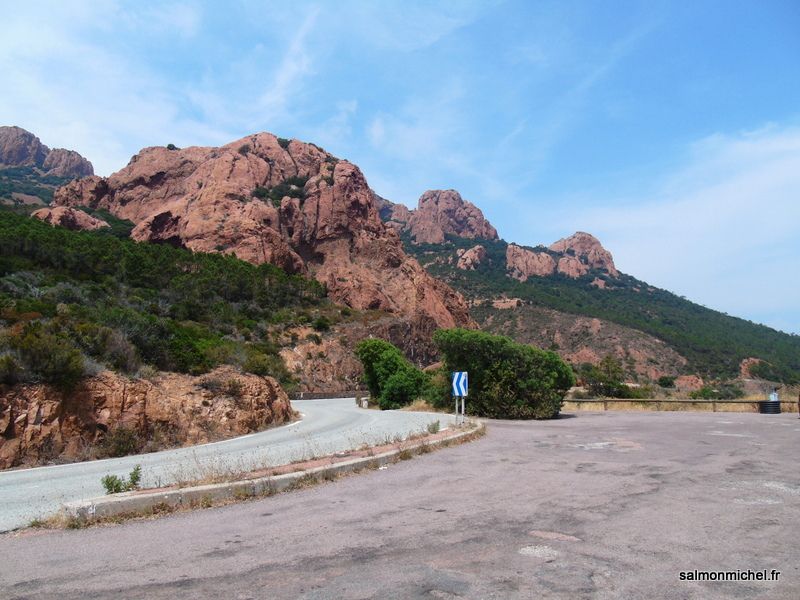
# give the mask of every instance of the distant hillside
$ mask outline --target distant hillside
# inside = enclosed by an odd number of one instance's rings
[[[51,149],[41,143],[38,137],[22,128],[10,126],[0,126],[0,204],[15,205],[42,205],[52,202],[54,190],[74,178],[92,175],[93,169],[91,163],[75,151],[63,149]]]
[[[764,361],[749,370],[753,375],[788,382],[800,382],[800,336],[792,335],[706,308],[616,270],[610,254],[589,234],[580,233],[547,247],[528,248],[508,243],[502,240],[460,236],[458,231],[447,232],[442,243],[420,243],[413,234],[416,211],[384,205],[382,217],[399,231],[407,252],[417,258],[430,273],[464,294],[471,306],[471,314],[482,328],[506,334],[524,341],[552,347],[574,362],[590,362],[616,350],[619,358],[630,363],[630,371],[653,376],[657,374],[695,373],[707,378],[732,378],[739,375],[741,360],[754,357]],[[575,319],[565,319],[560,315],[575,315],[603,320],[592,328],[575,328]],[[656,340],[663,342],[669,348],[659,349]],[[623,329],[615,329],[602,323],[616,324]],[[398,215],[405,216],[406,221],[396,220]]]

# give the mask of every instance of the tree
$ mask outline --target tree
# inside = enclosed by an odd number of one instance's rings
[[[361,341],[356,347],[356,354],[364,367],[364,382],[369,390],[372,397],[378,400],[381,409],[390,409],[399,408],[412,402],[421,394],[426,382],[426,376],[405,358],[400,350],[392,344],[384,340],[378,339],[367,339]]]
[[[468,371],[470,380],[469,405],[471,413],[491,418],[538,419],[552,418],[558,415],[565,394],[576,382],[571,368],[554,352],[548,351],[517,343],[506,337],[465,329],[438,330],[433,337],[442,354],[446,371]]]
[[[608,355],[603,358],[599,364],[591,367],[586,377],[586,382],[587,386],[592,393],[600,396],[615,397],[625,397],[624,371],[620,362],[614,356]]]

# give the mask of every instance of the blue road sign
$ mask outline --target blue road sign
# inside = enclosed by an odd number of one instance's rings
[[[455,396],[466,397],[468,394],[468,372],[453,372],[452,381],[452,395]]]

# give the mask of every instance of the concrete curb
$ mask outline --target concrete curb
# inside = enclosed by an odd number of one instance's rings
[[[269,495],[290,489],[302,484],[303,480],[322,480],[368,468],[376,468],[395,461],[402,452],[412,452],[426,446],[431,448],[444,445],[485,431],[485,423],[478,421],[476,427],[433,441],[415,441],[408,446],[367,457],[363,457],[301,471],[252,479],[149,492],[127,492],[63,504],[62,511],[67,517],[90,521],[100,518],[144,513],[160,506],[167,506],[171,508],[197,507],[227,500]]]

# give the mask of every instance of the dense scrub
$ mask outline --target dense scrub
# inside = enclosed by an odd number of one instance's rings
[[[447,259],[452,257],[456,249],[472,247],[475,241],[450,236],[444,245],[413,245],[404,233],[405,250],[416,256],[432,275],[443,280],[471,298],[515,297],[532,304],[574,314],[600,318],[645,332],[667,343],[688,360],[687,371],[712,378],[728,378],[737,376],[741,360],[748,357],[757,357],[767,361],[761,370],[772,379],[792,383],[800,382],[800,336],[788,334],[707,308],[623,274],[619,279],[612,279],[603,271],[592,271],[585,277],[574,279],[559,275],[548,277],[531,277],[524,283],[506,276],[505,257],[506,241],[480,241],[487,251],[487,257],[475,271],[460,271]],[[595,277],[605,280],[613,289],[600,290],[590,284]],[[481,323],[487,308],[475,307],[472,315]]]
[[[6,211],[0,211],[0,384],[21,381],[45,381],[67,389],[74,385],[80,377],[106,366],[131,375],[152,368],[197,374],[227,362],[259,375],[274,375],[285,384],[292,379],[277,354],[277,346],[271,332],[276,324],[309,323],[319,318],[326,291],[315,281],[289,274],[271,265],[253,265],[230,256],[195,253],[165,245],[138,243],[103,232],[74,232]]]
[[[377,400],[381,409],[396,409],[409,404],[422,395],[428,382],[428,376],[408,361],[399,349],[389,342],[379,339],[367,339],[360,342],[356,348],[356,354],[364,368],[364,381],[372,397]]]
[[[491,335],[485,332],[462,329],[438,330],[434,335],[434,340],[442,355],[445,372],[464,371],[469,372],[468,413],[491,418],[530,419],[548,419],[558,415],[565,394],[576,382],[571,368],[555,353],[515,342],[507,337]]]

